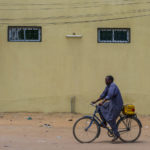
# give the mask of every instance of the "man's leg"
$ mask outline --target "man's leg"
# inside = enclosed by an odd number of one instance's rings
[[[101,108],[99,106],[99,113],[100,117],[102,120],[101,127],[104,127],[104,129],[107,125],[107,123],[101,111]]]
[[[101,108],[99,106],[99,113],[100,117],[105,125],[107,125],[106,121],[101,111]]]
[[[115,140],[114,141],[121,135],[119,134],[116,122],[116,120],[112,120],[114,121],[110,121],[108,122],[112,129],[115,136]]]

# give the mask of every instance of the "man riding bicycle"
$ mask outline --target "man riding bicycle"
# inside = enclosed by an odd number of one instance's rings
[[[109,124],[111,127],[115,136],[114,137],[113,142],[117,140],[119,136],[120,136],[117,128],[116,121],[123,107],[123,102],[121,94],[119,89],[115,83],[113,82],[114,80],[113,76],[106,76],[105,80],[106,86],[105,90],[103,92],[100,96],[100,98],[95,101],[91,102],[94,104],[100,101],[100,100],[104,100],[99,104],[99,114],[100,114],[103,121],[103,124],[109,123]]]

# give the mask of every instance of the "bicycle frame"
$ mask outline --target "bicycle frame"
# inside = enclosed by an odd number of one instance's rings
[[[85,130],[86,132],[92,125],[93,121],[96,121],[99,127],[101,127],[103,125],[103,127],[106,129],[107,129],[107,131],[113,135],[113,133],[112,129],[108,128],[105,124],[104,125],[102,120],[101,117],[100,113],[102,113],[98,111],[99,107],[98,109],[99,106],[95,105],[93,105],[95,108],[96,106],[96,108],[92,116],[86,116],[88,117],[92,117],[92,120],[89,125]],[[130,129],[130,124],[128,121],[127,125],[123,120],[123,122],[126,127],[126,129],[118,132],[122,133],[121,132],[129,131]],[[121,114],[118,116],[120,117],[119,120],[125,117],[129,117],[128,116]],[[96,114],[98,113],[100,116],[100,120],[99,117],[98,118]],[[136,115],[133,116],[136,117]]]
[[[104,124],[103,119],[102,113],[99,109],[100,106],[98,105],[90,104],[96,108],[93,114],[94,115],[88,116],[90,115],[84,116],[78,119],[75,123],[73,127],[73,134],[74,136],[77,140],[78,141],[82,143],[88,143],[93,141],[97,138],[98,138],[101,132],[101,127],[102,127],[107,130],[107,133],[109,137],[113,137],[114,135],[113,131],[111,127]],[[139,137],[141,133],[141,129],[142,125],[139,119],[138,119],[136,114],[132,115],[127,115],[123,113],[123,110],[118,117],[116,124],[118,128],[118,132],[121,133],[119,138],[120,138],[121,141],[126,142],[132,142],[136,141]],[[86,121],[89,121],[85,123],[84,131],[87,132],[93,124],[95,127],[96,125],[97,129],[96,136],[91,140],[86,142],[85,140],[85,142],[79,139],[76,134],[76,129],[75,131],[76,126],[80,120],[84,120],[82,119],[86,119]],[[133,119],[137,124],[138,130],[139,128],[137,136],[133,139],[127,139],[127,140],[122,137],[122,133],[123,134],[127,132],[130,132],[130,130],[132,127],[131,123]],[[122,123],[123,125],[123,127],[122,128]],[[98,114],[100,115],[97,115]]]
[[[111,134],[113,134],[112,130],[108,128],[105,124],[103,124],[103,121],[101,119],[99,119],[99,117],[98,118],[96,114],[101,112],[98,111],[98,106],[96,105],[95,107],[97,108],[95,109],[94,113],[93,112],[92,121],[90,122],[89,126],[84,130],[87,131],[90,128],[93,122],[93,121],[96,121],[99,127],[101,127],[103,125],[104,128],[106,128],[108,130],[108,132],[110,132]],[[91,117],[91,116],[87,116],[87,117]],[[101,118],[101,117],[100,118]]]

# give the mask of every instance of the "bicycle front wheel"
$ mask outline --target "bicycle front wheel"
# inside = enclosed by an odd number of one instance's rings
[[[73,134],[76,140],[81,143],[89,143],[95,140],[98,136],[100,132],[100,127],[99,127],[97,122],[90,117],[86,116],[87,117],[83,117],[77,120],[74,125],[73,128]]]
[[[132,142],[136,141],[139,137],[141,133],[141,125],[136,117],[130,116],[129,117],[125,117],[119,120],[117,124],[118,126],[118,131],[120,134],[120,140],[124,142]]]

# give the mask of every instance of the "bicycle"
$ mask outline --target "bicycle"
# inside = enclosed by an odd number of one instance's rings
[[[99,110],[98,112],[99,107],[98,105],[90,104],[95,107],[96,107],[95,112],[94,110],[93,116],[84,116],[80,118],[74,123],[73,128],[73,134],[76,140],[81,143],[90,143],[92,142],[100,136],[101,131],[101,127],[102,127],[107,130],[107,133],[109,137],[114,137],[113,132],[111,128],[104,124],[101,118],[96,115],[99,114]],[[134,142],[140,137],[141,133],[142,125],[136,114],[130,115],[124,114],[123,109],[122,110],[120,114],[117,123],[118,131],[120,134],[120,135],[119,139],[123,142]]]

